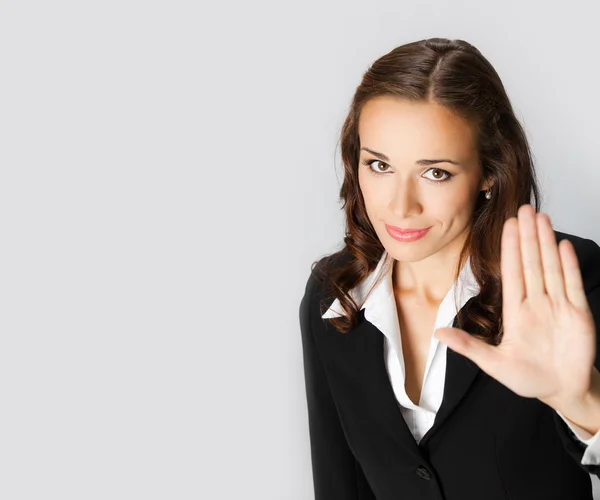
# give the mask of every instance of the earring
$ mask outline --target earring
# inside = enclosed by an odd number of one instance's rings
[[[490,198],[491,200],[491,189],[490,189],[485,192],[485,198],[489,200]]]

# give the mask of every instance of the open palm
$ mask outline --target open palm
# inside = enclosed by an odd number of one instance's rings
[[[504,331],[501,344],[493,346],[471,336],[465,331],[455,328],[436,329],[435,336],[454,350],[474,361],[481,369],[520,396],[537,398],[545,402],[582,396],[590,389],[596,346],[596,337],[594,321],[585,293],[577,256],[570,240],[562,240],[558,245],[548,215],[541,213],[537,214],[532,206],[527,204],[520,207],[517,216],[506,220],[502,232],[501,259],[503,327]]]

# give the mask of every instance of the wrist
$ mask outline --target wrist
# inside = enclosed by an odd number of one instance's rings
[[[600,430],[600,372],[593,366],[589,391],[581,395],[564,397],[546,403],[561,414],[565,418],[575,425],[594,435]]]

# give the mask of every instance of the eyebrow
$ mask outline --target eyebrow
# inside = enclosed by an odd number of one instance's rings
[[[422,159],[415,162],[418,165],[423,165],[425,166],[434,164],[439,163],[447,162],[456,165],[460,164],[450,159]],[[388,157],[382,153],[377,152],[365,147],[360,148],[365,151],[375,156],[380,158],[384,161],[388,162],[390,161]]]

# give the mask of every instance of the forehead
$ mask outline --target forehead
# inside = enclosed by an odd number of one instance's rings
[[[393,156],[400,157],[401,153],[409,152],[426,158],[436,154],[452,154],[460,158],[467,158],[476,152],[476,142],[473,127],[466,120],[439,104],[421,101],[417,102],[389,96],[370,99],[363,107],[359,118],[358,131],[361,146]]]

